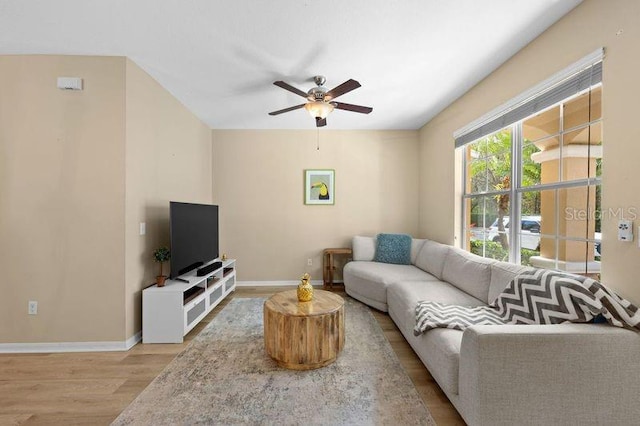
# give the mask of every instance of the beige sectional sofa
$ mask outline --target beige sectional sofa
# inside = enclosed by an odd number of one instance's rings
[[[468,306],[489,305],[524,267],[483,258],[459,249],[428,240],[413,239],[411,249],[411,265],[400,265],[375,262],[376,239],[371,237],[353,237],[353,260],[344,267],[345,291],[352,297],[389,314],[419,357],[467,423],[471,425],[523,425],[528,424],[551,425],[613,425],[640,424],[640,333],[603,324],[513,325],[474,326],[462,331],[442,328],[432,330],[418,336],[414,335],[416,303],[423,300]]]

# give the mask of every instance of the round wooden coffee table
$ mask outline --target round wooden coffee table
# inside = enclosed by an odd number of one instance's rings
[[[264,303],[264,335],[266,352],[284,368],[299,370],[307,370],[319,368],[334,362],[344,346],[344,299],[338,295],[327,291],[315,290],[313,300],[309,302],[299,302],[297,298],[297,290],[289,290],[275,294]]]

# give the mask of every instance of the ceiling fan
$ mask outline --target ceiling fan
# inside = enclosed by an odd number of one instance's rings
[[[370,113],[374,108],[338,102],[335,102],[334,99],[361,86],[358,81],[351,79],[328,91],[323,86],[326,80],[324,76],[315,76],[314,79],[316,86],[305,93],[301,90],[294,87],[283,81],[275,81],[273,84],[300,96],[307,99],[308,102],[280,110],[268,113],[273,116],[298,109],[305,108],[316,121],[316,126],[319,127],[327,126],[326,118],[334,109],[338,109],[366,114]]]

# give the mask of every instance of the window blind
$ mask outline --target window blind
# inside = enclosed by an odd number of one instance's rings
[[[576,64],[569,68],[573,72],[567,76],[567,71],[560,72],[565,76],[555,76],[550,79],[555,81],[547,81],[541,84],[547,87],[538,87],[516,98],[489,114],[489,116],[478,120],[465,128],[454,133],[455,147],[460,147],[499,130],[516,122],[522,120],[588,88],[602,82],[602,66],[603,50],[601,49],[578,63],[591,62],[593,63],[585,65],[576,71]]]

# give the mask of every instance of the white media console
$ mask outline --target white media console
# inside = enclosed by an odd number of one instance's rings
[[[184,282],[176,280],[167,280],[162,288],[154,285],[143,290],[143,326],[142,337],[143,343],[183,343],[183,337],[230,293],[235,290],[236,280],[235,259],[229,259],[222,262],[222,266],[204,276],[196,276],[196,270],[179,277],[189,282]]]

